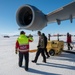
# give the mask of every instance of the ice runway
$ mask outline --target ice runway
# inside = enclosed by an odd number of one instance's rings
[[[31,62],[31,60],[33,60],[35,56],[35,52],[33,53],[28,53],[30,54],[29,57],[29,68],[28,72],[24,70],[24,63],[23,61],[23,66],[22,68],[18,67],[18,53],[16,56],[15,51],[15,45],[16,37],[13,37],[9,38],[1,38],[0,49],[0,75],[75,75],[75,55],[73,54],[66,53],[62,52],[62,54],[58,56],[51,56],[48,60],[47,58],[47,63],[43,63],[42,60],[41,54],[37,62],[37,64]],[[38,44],[34,42],[34,43],[31,44],[30,42],[31,48],[33,48],[35,49],[37,47],[34,47]]]

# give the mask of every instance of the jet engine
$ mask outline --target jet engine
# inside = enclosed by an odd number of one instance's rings
[[[47,24],[47,19],[45,14],[41,11],[35,7],[31,5],[27,5],[29,4],[25,5],[24,5],[20,7],[17,11],[16,15],[16,19],[17,23],[20,27],[20,28],[30,30],[40,30],[44,28]]]

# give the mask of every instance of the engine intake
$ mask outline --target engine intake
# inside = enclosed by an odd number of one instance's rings
[[[18,25],[22,28],[30,30],[39,30],[46,26],[47,22],[47,20],[45,14],[43,14],[40,10],[33,6],[29,5],[23,5],[25,6],[21,6],[18,10],[16,14],[16,18]]]

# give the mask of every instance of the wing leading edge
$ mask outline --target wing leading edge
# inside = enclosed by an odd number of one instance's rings
[[[75,2],[73,2],[63,7],[61,7],[61,8],[54,11],[46,15],[48,22],[48,23],[57,22],[59,25],[61,21],[70,19],[70,20],[72,24],[72,19],[75,18]]]

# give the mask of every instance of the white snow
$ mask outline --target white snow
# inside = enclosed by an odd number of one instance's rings
[[[29,57],[29,70],[27,71],[25,71],[24,66],[24,60],[23,62],[23,66],[22,68],[18,67],[18,54],[15,54],[15,44],[17,37],[3,38],[1,36],[0,41],[0,75],[75,75],[75,55],[73,54],[66,53],[62,52],[62,54],[58,56],[51,56],[48,60],[47,58],[47,63],[43,63],[42,61],[43,59],[41,55],[40,55],[38,59],[37,64],[31,62],[35,57],[36,52],[32,53],[28,53],[30,54]],[[36,49],[36,47],[38,43],[37,44],[38,39],[34,37],[34,42],[32,43],[30,43],[30,49]],[[75,51],[75,48],[72,50]],[[64,48],[68,49],[65,47],[64,47]]]

